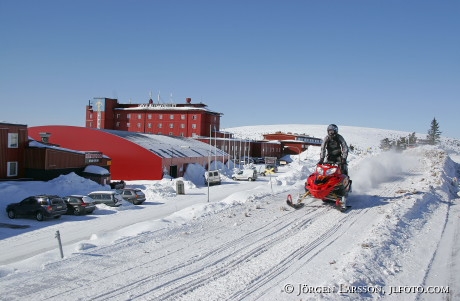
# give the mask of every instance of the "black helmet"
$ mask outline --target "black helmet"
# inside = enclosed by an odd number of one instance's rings
[[[330,124],[327,128],[327,132],[329,136],[333,137],[334,136],[338,133],[338,129],[337,125],[334,124]]]

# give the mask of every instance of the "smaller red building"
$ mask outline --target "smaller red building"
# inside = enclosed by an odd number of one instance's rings
[[[26,150],[25,160],[26,172],[26,177],[37,180],[48,181],[61,175],[73,172],[83,177],[88,178],[100,184],[105,185],[110,183],[111,179],[110,169],[112,159],[97,151],[79,151],[62,148],[56,145],[50,144],[45,141],[41,142],[31,140]],[[89,167],[95,167],[96,165],[107,172],[95,174],[87,171]]]
[[[280,141],[282,149],[283,149],[285,154],[299,154],[307,150],[310,145],[317,146],[321,146],[322,142],[322,139],[309,136],[304,134],[290,133],[284,133],[279,131],[271,134],[263,134],[265,140],[274,141]]]

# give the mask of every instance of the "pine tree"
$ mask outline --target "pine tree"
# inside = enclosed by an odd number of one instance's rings
[[[390,140],[387,138],[385,138],[380,141],[380,149],[386,150],[390,149],[391,145],[390,144]]]
[[[434,145],[440,142],[441,132],[439,129],[439,125],[436,119],[434,118],[431,123],[431,127],[428,132],[427,139],[429,142],[429,144]]]
[[[414,146],[416,144],[417,140],[416,135],[415,137],[415,132],[413,132],[410,136],[409,134],[409,139],[408,143],[410,147],[411,145]]]
[[[399,150],[406,149],[408,141],[407,137],[400,137],[398,141],[396,143],[398,151]]]

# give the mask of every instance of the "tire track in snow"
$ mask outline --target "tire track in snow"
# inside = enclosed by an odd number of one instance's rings
[[[308,262],[318,254],[322,249],[327,247],[332,242],[326,242],[333,239],[334,235],[340,236],[341,230],[346,231],[344,225],[340,225],[341,222],[348,219],[353,216],[357,216],[364,210],[359,210],[349,215],[333,221],[330,229],[320,235],[311,242],[298,249],[294,250],[285,256],[283,260],[274,264],[267,269],[258,274],[250,283],[245,284],[243,288],[229,297],[225,296],[226,301],[234,299],[239,300],[253,293],[256,289],[252,290],[249,288],[256,288],[271,281],[283,272],[296,264],[295,259],[302,260]],[[205,278],[198,280],[192,287],[190,282],[185,285],[190,286],[186,293],[183,291],[179,293],[175,292],[165,295],[161,295],[161,299],[166,298],[166,300],[177,300],[181,295],[185,298],[190,298],[193,293],[194,289],[198,288],[212,281],[220,281],[224,284],[230,282],[226,280],[220,280],[216,277],[225,277],[232,269],[236,268],[236,265],[242,263],[247,264],[251,258],[262,255],[257,252],[268,252],[272,246],[282,244],[286,237],[283,232],[281,236],[273,236],[269,242],[264,241],[255,243],[252,247],[257,246],[253,251],[244,253],[244,259],[226,266],[220,273],[214,273],[205,276]],[[325,214],[335,211],[335,209],[327,208],[330,209],[306,220],[307,224],[323,218]],[[303,227],[296,229],[298,233]],[[316,251],[309,256],[308,256],[312,251]],[[291,233],[288,235],[293,235],[296,233]],[[351,219],[356,220],[356,217]]]
[[[265,224],[241,237],[218,246],[208,251],[197,259],[193,258],[183,263],[158,272],[142,279],[127,284],[107,293],[92,297],[93,300],[104,300],[111,299],[124,294],[127,291],[135,291],[137,287],[140,291],[136,296],[131,295],[132,298],[152,298],[160,300],[176,300],[182,296],[209,282],[224,276],[239,265],[244,263],[253,258],[258,256],[271,246],[278,243],[294,232],[298,232],[310,223],[331,211],[331,208],[325,207],[321,209],[312,208],[306,212],[292,211],[278,219],[276,223]],[[154,287],[144,291],[145,287],[156,281],[163,281]],[[286,218],[286,215],[295,215],[294,219],[292,218]],[[223,251],[228,253],[224,256],[220,255]],[[183,273],[182,270],[190,269],[189,272]],[[234,252],[227,252],[233,248]]]
[[[331,221],[333,222],[331,226],[326,232],[322,233],[310,242],[297,249],[293,250],[291,254],[283,259],[282,262],[272,267],[266,271],[257,279],[244,289],[233,294],[228,300],[242,300],[251,296],[255,299],[263,298],[263,293],[255,298],[255,293],[263,286],[270,283],[275,279],[286,271],[294,266],[297,266],[296,271],[302,268],[312,260],[320,253],[327,248],[350,227],[356,222],[360,215],[365,213],[368,209],[361,209],[357,210],[353,210],[341,218]]]

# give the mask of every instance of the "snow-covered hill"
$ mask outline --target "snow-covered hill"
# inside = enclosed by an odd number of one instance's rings
[[[149,200],[141,206],[124,205],[120,208],[99,207],[94,215],[81,217],[65,216],[58,220],[39,222],[29,219],[9,220],[4,212],[0,217],[0,265],[0,292],[4,300],[201,300],[460,300],[460,215],[457,177],[460,171],[458,141],[444,138],[441,147],[424,146],[397,153],[379,151],[380,139],[403,136],[409,133],[372,129],[341,127],[339,132],[359,150],[349,155],[350,174],[355,187],[349,199],[352,209],[344,214],[318,200],[310,199],[304,208],[295,210],[285,205],[287,194],[296,195],[302,191],[304,181],[318,160],[320,149],[313,147],[301,154],[301,161],[295,160],[272,177],[260,177],[256,182],[235,182],[226,177],[221,186],[205,187],[200,181],[201,166],[193,166],[186,172],[186,195],[175,195],[175,180],[133,182],[127,184],[143,189]],[[70,175],[45,183],[26,183],[0,182],[0,204],[4,205],[20,196],[43,191],[60,194],[93,191],[92,182]],[[259,139],[263,133],[277,131],[304,133],[323,138],[326,126],[274,125],[226,129],[244,138]],[[64,258],[60,259],[55,233],[59,229],[64,245]],[[25,225],[29,228],[9,229],[6,224]],[[231,173],[221,165],[224,174]]]

